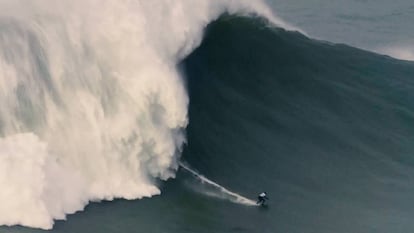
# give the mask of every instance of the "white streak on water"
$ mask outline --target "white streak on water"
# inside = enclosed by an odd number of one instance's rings
[[[179,162],[180,167],[181,167],[193,175],[199,180],[203,183],[213,186],[218,191],[210,192],[212,191],[207,192],[203,192],[207,195],[217,197],[222,199],[226,199],[235,203],[241,204],[249,206],[257,206],[256,202],[237,193],[233,192],[218,184],[202,175],[181,162]]]

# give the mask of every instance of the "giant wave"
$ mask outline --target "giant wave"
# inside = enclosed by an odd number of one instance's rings
[[[54,219],[64,219],[66,214],[82,210],[89,201],[110,200],[114,198],[135,199],[159,194],[157,179],[163,180],[173,177],[178,166],[177,162],[185,137],[183,130],[187,124],[187,112],[188,98],[176,64],[200,43],[204,26],[224,12],[246,14],[252,12],[267,17],[274,22],[278,21],[261,1],[104,1],[89,0],[84,1],[0,1],[0,8],[0,172],[0,225],[19,225],[47,229],[52,228]]]
[[[202,44],[182,62],[187,77],[190,100],[187,133],[188,144],[183,153],[185,161],[202,174],[229,189],[248,197],[254,197],[260,189],[268,192],[272,203],[265,211],[244,211],[240,207],[211,208],[223,215],[224,222],[216,232],[231,232],[226,226],[235,226],[247,232],[324,232],[328,233],[363,232],[410,232],[413,228],[411,217],[414,213],[412,198],[414,191],[414,161],[412,156],[414,152],[414,63],[400,60],[347,46],[309,38],[300,33],[269,26],[263,19],[230,16],[226,15],[208,25]],[[237,217],[232,216],[237,211]]]
[[[235,17],[230,15],[255,13],[285,28],[291,28],[279,20],[259,1],[88,1],[33,1],[29,3],[6,1],[0,2],[0,182],[0,225],[20,225],[38,228],[51,229],[55,219],[65,219],[66,215],[83,209],[88,202],[118,198],[135,199],[160,194],[158,182],[175,176],[181,151],[192,167],[213,180],[207,182],[229,194],[223,200],[235,200],[233,191],[252,198],[256,191],[266,188],[277,207],[268,209],[270,215],[262,215],[254,211],[239,211],[240,206],[210,205],[205,212],[193,209],[191,199],[181,200],[179,187],[177,197],[169,196],[179,208],[170,208],[172,204],[162,198],[154,200],[156,211],[133,209],[145,213],[131,221],[144,229],[149,219],[159,219],[159,210],[169,208],[163,215],[165,227],[177,227],[177,215],[196,212],[201,224],[184,219],[183,229],[207,233],[206,224],[214,225],[217,232],[228,232],[233,225],[252,232],[273,232],[276,228],[290,232],[301,232],[311,229],[318,232],[371,232],[370,224],[377,224],[375,231],[396,232],[396,228],[408,230],[412,211],[407,209],[413,189],[412,180],[413,124],[413,64],[349,47],[310,39],[302,34],[271,26],[262,18]],[[379,223],[374,219],[388,219],[396,224]],[[130,221],[114,217],[107,222]],[[390,217],[384,209],[397,213]],[[227,219],[221,226],[219,217]],[[217,211],[222,214],[206,216]]]

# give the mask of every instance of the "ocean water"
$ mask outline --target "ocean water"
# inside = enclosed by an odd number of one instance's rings
[[[309,0],[298,0],[293,2],[286,0],[266,0],[276,13],[285,20],[307,32],[313,38],[318,38],[332,42],[343,43],[356,47],[390,55],[402,59],[414,60],[414,24],[414,2],[405,0],[390,1],[382,0],[355,0],[345,1],[335,0],[331,1]]]
[[[414,62],[382,49],[389,40],[397,47],[402,45],[394,36],[409,44],[409,24],[405,22],[406,12],[388,26],[376,17],[381,11],[410,10],[408,1],[388,7],[368,1],[352,2],[346,6],[333,2],[321,7],[321,3],[241,1],[98,1],[91,0],[55,3],[44,1],[22,2],[1,1],[0,38],[0,222],[0,232],[14,233],[61,232],[172,232],[263,232],[322,233],[413,232],[414,196]],[[255,206],[256,194],[265,190],[271,197],[266,207]],[[383,27],[395,32],[393,36],[360,29],[370,25],[373,29]],[[357,17],[368,7],[373,9],[362,19]],[[378,38],[378,43],[369,43],[367,38]],[[337,16],[344,9],[346,17]],[[348,25],[349,20],[360,27]]]

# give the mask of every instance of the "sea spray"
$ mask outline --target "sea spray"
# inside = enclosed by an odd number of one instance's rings
[[[245,14],[251,12],[265,16],[273,22],[278,21],[261,1],[206,1],[138,1],[91,0],[83,1],[22,1],[2,0],[0,4],[0,183],[0,225],[20,225],[45,229],[51,229],[55,219],[65,219],[66,214],[82,210],[89,201],[110,200],[117,198],[133,199],[152,196],[161,193],[152,180],[174,178],[182,145],[185,140],[184,129],[187,124],[187,112],[188,98],[176,65],[200,43],[205,26],[224,12]]]

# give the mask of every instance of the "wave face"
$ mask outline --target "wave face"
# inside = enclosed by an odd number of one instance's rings
[[[188,97],[176,65],[200,43],[204,26],[224,12],[255,12],[272,17],[264,5],[256,1],[112,1],[36,1],[0,1],[0,187],[0,225],[19,225],[47,229],[52,227],[54,219],[64,219],[66,214],[81,210],[91,200],[110,200],[114,198],[134,199],[159,194],[155,180],[173,177],[178,166],[177,162],[185,137],[183,131],[187,124],[187,113]]]
[[[271,27],[261,20],[241,17],[224,16],[208,26],[203,42],[182,64],[186,74],[190,99],[189,112],[189,125],[187,129],[188,146],[184,152],[185,160],[203,174],[227,188],[251,197],[264,190],[268,193],[271,200],[270,207],[265,213],[238,214],[238,219],[226,218],[225,226],[237,226],[249,232],[397,232],[413,231],[411,217],[414,213],[412,197],[414,193],[414,102],[414,64],[343,45],[309,39],[301,34]]]

